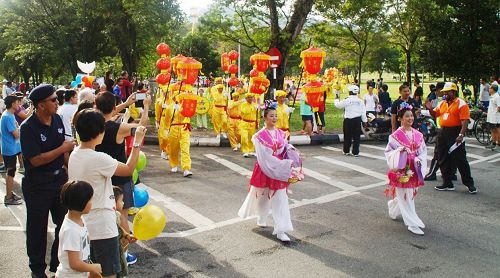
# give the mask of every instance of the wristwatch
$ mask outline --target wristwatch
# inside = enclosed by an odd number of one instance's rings
[[[140,148],[141,146],[142,145],[138,143],[134,143],[133,146],[133,148]]]
[[[460,137],[464,137],[464,134],[459,133],[461,134],[457,135]]]

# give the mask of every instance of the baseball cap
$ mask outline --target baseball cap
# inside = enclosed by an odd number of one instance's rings
[[[358,94],[359,92],[359,87],[355,85],[349,85],[348,87],[348,91],[354,94]]]
[[[444,85],[443,89],[440,91],[444,92],[453,90],[454,91],[458,91],[458,88],[456,84],[452,82],[446,82]]]

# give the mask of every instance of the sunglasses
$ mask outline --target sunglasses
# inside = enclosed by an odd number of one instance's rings
[[[52,98],[43,100],[43,102],[50,101],[55,102],[53,103],[57,102],[57,97]]]

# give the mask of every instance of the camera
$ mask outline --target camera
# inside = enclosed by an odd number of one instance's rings
[[[146,93],[136,93],[135,98],[136,101],[135,104],[136,107],[144,107],[143,101],[144,101],[145,98],[146,100]]]

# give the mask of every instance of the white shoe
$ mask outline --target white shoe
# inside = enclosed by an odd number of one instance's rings
[[[184,177],[188,177],[192,176],[192,172],[188,170],[185,170],[183,174]]]
[[[283,242],[290,242],[290,238],[284,233],[278,233],[277,236],[277,238]]]
[[[239,142],[237,145],[238,150],[239,149],[241,148],[241,144]]]
[[[244,152],[243,157],[248,158],[249,157],[249,153],[245,153]]]
[[[168,160],[168,154],[166,154],[163,150],[161,153],[161,158],[165,160]]]
[[[253,153],[249,153],[249,155],[256,157],[256,153],[252,152]]]
[[[236,147],[231,150],[235,151],[238,151],[238,148]]]
[[[267,227],[266,219],[261,219],[259,216],[257,219],[257,226],[262,227],[262,228]]]
[[[222,134],[223,138],[227,139],[228,138],[226,133],[224,133]]]
[[[424,235],[424,233],[419,227],[415,226],[408,226],[408,230],[413,233],[417,235]]]
[[[175,168],[174,166],[171,170],[172,173],[177,173],[179,169],[178,169],[177,165]]]

